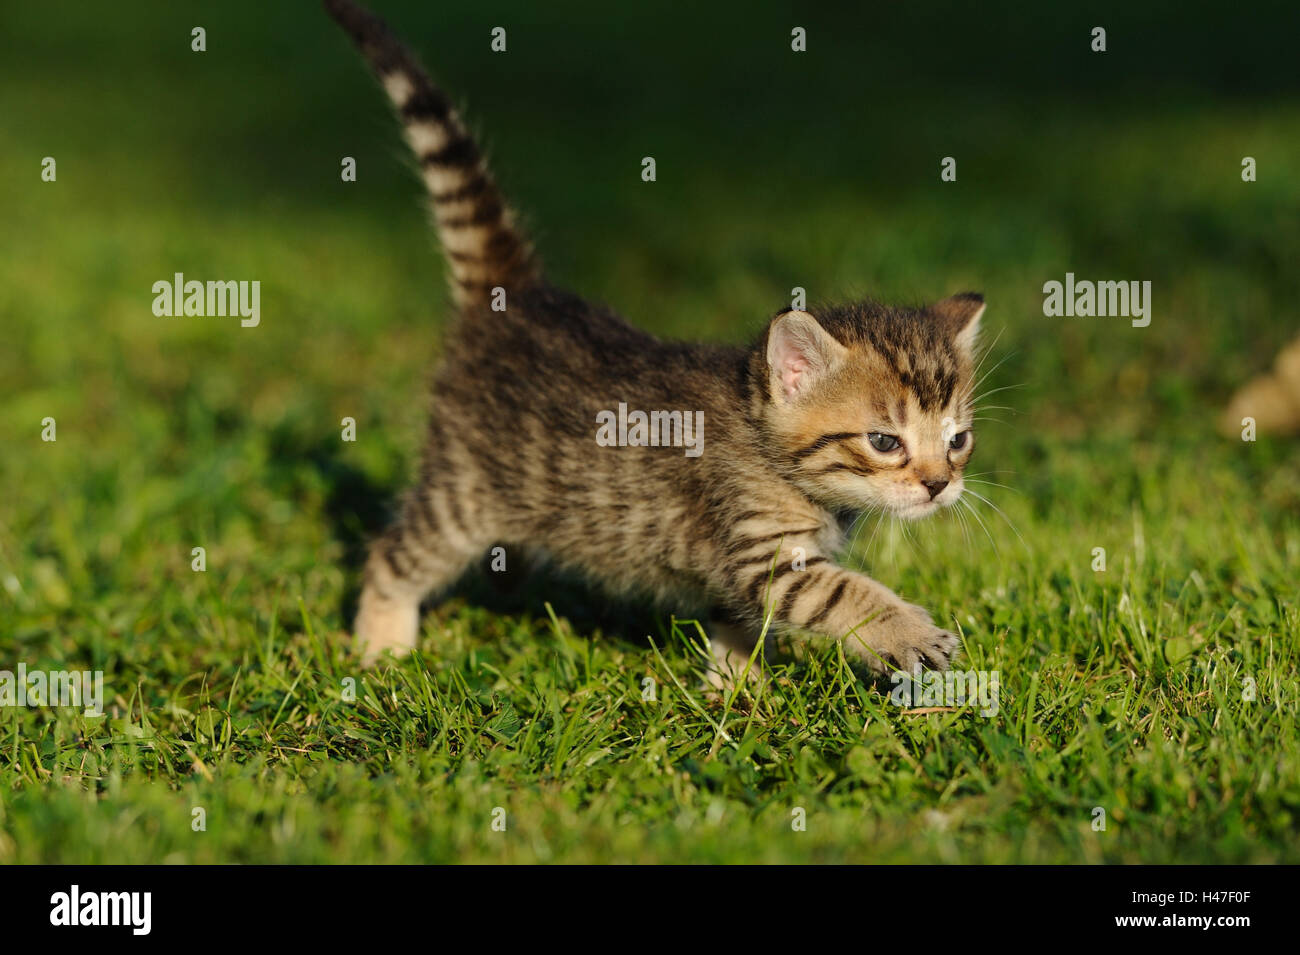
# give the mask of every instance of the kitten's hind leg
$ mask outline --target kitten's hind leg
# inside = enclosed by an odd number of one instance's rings
[[[466,526],[466,508],[449,496],[455,492],[437,492],[425,486],[409,495],[400,520],[372,544],[354,628],[364,665],[369,665],[387,650],[403,655],[417,644],[420,602],[427,594],[450,586],[476,560],[491,542],[491,537]]]

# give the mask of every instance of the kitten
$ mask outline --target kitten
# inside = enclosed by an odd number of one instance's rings
[[[448,100],[380,19],[349,0],[326,0],[325,7],[357,43],[395,104],[427,185],[458,309],[433,386],[433,408],[419,481],[406,498],[401,518],[372,546],[355,626],[366,660],[416,646],[420,600],[450,584],[496,543],[539,552],[614,591],[718,607],[729,624],[710,634],[719,670],[743,664],[764,626],[840,639],[847,654],[876,671],[948,666],[957,638],[874,579],[832,562],[845,541],[840,516],[870,508],[918,519],[957,502],[972,452],[972,351],[984,305],[981,295],[962,293],[920,309],[866,303],[779,312],[751,348],[663,342],[625,323],[618,315],[547,284],[532,248],[518,230],[477,148]],[[648,443],[634,424],[623,447],[597,441],[598,426],[621,406],[645,412],[680,412],[683,423],[703,423],[699,455]],[[654,438],[672,439],[677,419],[659,415]]]

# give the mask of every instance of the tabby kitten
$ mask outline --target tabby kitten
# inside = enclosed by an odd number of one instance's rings
[[[326,8],[358,44],[395,105],[426,182],[458,309],[433,386],[433,410],[418,483],[406,498],[401,517],[371,548],[355,628],[366,659],[416,646],[420,600],[447,586],[496,543],[539,553],[616,591],[716,607],[730,624],[711,634],[720,669],[748,655],[764,625],[841,639],[845,652],[877,671],[947,666],[958,639],[882,584],[832,562],[844,543],[842,515],[873,508],[916,519],[957,502],[972,452],[972,348],[984,307],[981,295],[962,293],[920,309],[866,303],[779,312],[751,348],[663,342],[629,325],[614,313],[547,284],[531,247],[516,227],[479,151],[448,100],[379,18],[349,0],[326,0]],[[620,405],[639,410],[685,411],[684,420],[702,420],[707,442],[696,457],[678,447],[600,446],[596,428]]]

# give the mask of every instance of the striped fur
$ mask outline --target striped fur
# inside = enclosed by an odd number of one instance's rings
[[[532,246],[519,232],[481,153],[444,92],[436,87],[411,53],[395,38],[382,19],[350,0],[325,0],[325,7],[358,46],[384,88],[403,125],[407,141],[419,164],[428,192],[432,215],[447,261],[453,298],[460,306],[487,302],[494,286],[510,290],[534,284],[540,276]]]
[[[837,637],[850,654],[875,669],[947,666],[957,639],[882,584],[838,565],[844,513],[873,508],[915,518],[956,502],[971,451],[972,349],[983,300],[966,293],[917,309],[866,303],[777,314],[749,348],[661,342],[605,310],[545,284],[474,148],[446,101],[377,20],[348,1],[328,0],[327,6],[359,43],[404,116],[411,145],[422,157],[462,308],[448,331],[433,387],[433,410],[418,481],[405,500],[400,519],[372,546],[356,626],[366,659],[415,646],[421,598],[444,589],[494,545],[505,545],[509,560],[536,553],[617,593],[646,595],[689,614],[713,610],[725,625],[714,632],[720,660],[741,661],[769,617],[774,630]],[[596,443],[597,416],[622,402],[632,409],[701,412],[706,442],[698,458],[669,447],[606,447]],[[506,311],[490,311],[477,293],[487,282],[510,285]],[[897,449],[878,451],[868,435],[896,435]]]

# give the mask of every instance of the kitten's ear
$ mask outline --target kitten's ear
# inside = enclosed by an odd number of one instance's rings
[[[810,313],[794,310],[780,314],[770,323],[767,341],[767,356],[773,397],[785,401],[791,401],[806,394],[836,366],[848,350],[827,332]]]
[[[935,317],[959,350],[968,353],[972,353],[978,333],[980,319],[985,309],[984,297],[978,293],[967,292],[954,295],[933,304],[929,310]]]

